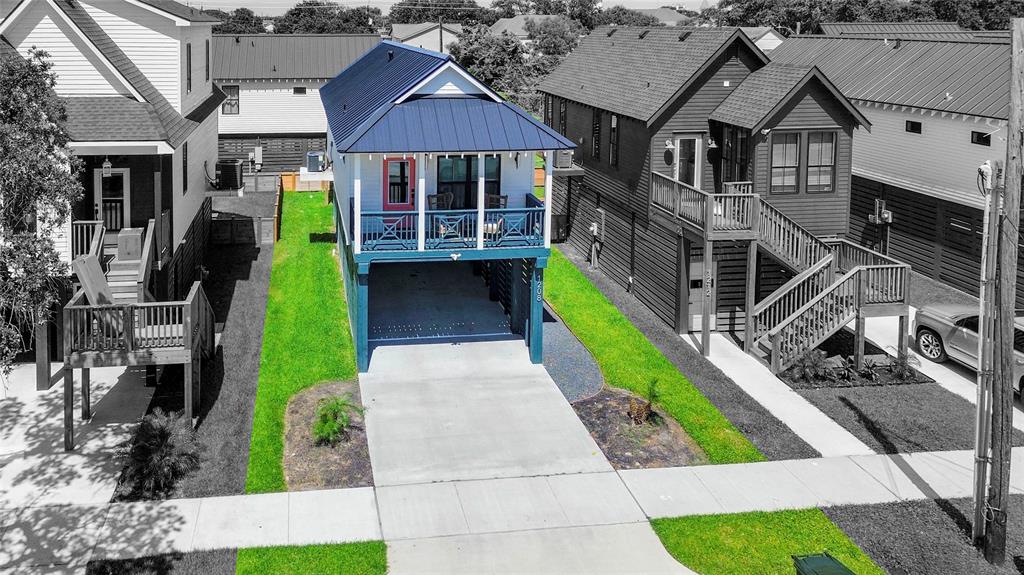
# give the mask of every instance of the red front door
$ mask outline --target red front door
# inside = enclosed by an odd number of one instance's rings
[[[396,158],[384,158],[383,177],[383,209],[391,211],[409,211],[414,210],[415,194],[415,160],[411,158]]]

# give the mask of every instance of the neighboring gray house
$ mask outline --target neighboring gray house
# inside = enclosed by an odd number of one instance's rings
[[[786,39],[783,35],[772,27],[766,26],[760,26],[758,27],[741,27],[741,29],[755,44],[758,48],[767,53],[780,45]]]
[[[526,30],[526,24],[528,20],[541,21],[560,18],[556,15],[546,15],[528,14],[526,15],[519,15],[509,18],[502,18],[493,24],[490,29],[492,33],[499,35],[505,32],[513,35],[524,44],[528,42],[528,34]]]
[[[457,41],[457,35],[462,32],[462,25],[453,23],[424,22],[412,24],[392,24],[391,38],[396,41],[405,44],[447,54],[447,46]]]

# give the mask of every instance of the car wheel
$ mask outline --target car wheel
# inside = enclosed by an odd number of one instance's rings
[[[917,347],[920,354],[927,359],[934,362],[944,362],[947,358],[941,337],[933,330],[926,328],[921,328],[917,334]]]

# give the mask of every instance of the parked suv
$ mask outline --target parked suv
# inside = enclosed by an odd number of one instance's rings
[[[973,369],[978,368],[978,343],[979,310],[977,306],[947,304],[921,307],[915,314],[913,328],[918,352],[924,357],[934,362],[942,362],[952,359]],[[1015,389],[1019,394],[1024,377],[1024,318],[1018,316],[1015,320],[1014,341],[1014,352],[1015,360],[1014,373]]]

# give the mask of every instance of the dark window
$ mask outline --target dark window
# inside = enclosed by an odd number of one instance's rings
[[[565,136],[566,130],[566,123],[567,105],[565,100],[560,100],[559,105],[559,127],[558,125],[559,133]]]
[[[191,43],[186,43],[186,93],[190,93],[192,90],[192,54]]]
[[[956,325],[974,333],[978,333],[979,321],[979,316],[971,316],[958,321]]]
[[[609,164],[613,166],[618,166],[619,130],[619,117],[612,113],[610,121],[609,146]]]
[[[771,168],[770,189],[771,193],[784,194],[797,193],[799,188],[798,176],[800,160],[799,156],[800,140],[800,133],[774,133],[771,137]]]
[[[388,170],[388,204],[410,204],[410,188],[409,184],[410,172],[410,166],[408,161],[398,160],[390,160],[387,162]]]
[[[808,137],[807,170],[807,181],[806,185],[808,193],[832,193],[835,189],[834,183],[835,177],[835,150],[836,134],[832,132],[809,132]]]
[[[188,144],[187,142],[182,145],[182,184],[183,196],[188,190]]]
[[[239,86],[235,85],[226,85],[221,88],[226,96],[221,109],[223,115],[236,115],[240,113],[239,94]]]
[[[452,157],[448,158],[438,157],[437,188],[439,193],[453,193],[452,209],[473,209],[477,207],[478,161],[477,155],[461,158]],[[485,181],[485,194],[500,194],[500,187],[501,159],[500,155],[487,155],[485,159],[484,177]]]
[[[307,91],[306,87],[295,86],[297,87],[293,87],[293,95],[306,95]]]
[[[596,109],[593,110],[592,125],[592,155],[594,159],[600,159],[601,139],[601,111]]]
[[[722,175],[725,181],[746,181],[748,177],[749,155],[748,139],[749,135],[747,130],[733,126],[725,126],[721,152],[722,158]]]
[[[975,131],[971,131],[971,143],[984,146],[991,146],[991,135],[986,133]]]
[[[1014,333],[1014,350],[1019,353],[1024,353],[1024,331],[1015,328]]]
[[[208,81],[210,80],[210,76],[209,72],[210,68],[210,41],[206,39],[205,44],[205,80]]]
[[[905,123],[905,131],[909,133],[920,134],[922,133],[922,123],[918,121],[907,120]]]
[[[553,106],[553,97],[548,94],[545,98],[545,123],[549,126],[553,126],[553,113],[554,115]]]

